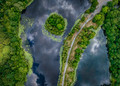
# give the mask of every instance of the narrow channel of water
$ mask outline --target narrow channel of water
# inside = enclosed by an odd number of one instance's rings
[[[86,50],[84,51],[83,56],[82,56],[80,61],[79,64],[77,71],[77,80],[75,86],[99,86],[105,84],[110,84],[109,78],[110,80],[109,67],[109,60],[107,54],[106,41],[106,37],[105,37],[102,29],[97,33],[96,37],[94,37],[91,41],[91,42],[88,46]]]
[[[70,31],[72,27],[73,26],[75,21],[76,21],[80,14],[84,13],[84,12],[90,5],[88,0],[34,0],[34,2],[28,7],[27,8],[23,15],[22,13],[21,24],[25,26],[26,26],[26,23],[24,23],[24,19],[25,17],[33,20],[33,25],[30,27],[26,27],[26,31],[27,38],[31,47],[30,49],[32,52],[33,57],[34,61],[33,66],[33,71],[32,75],[28,77],[27,83],[24,85],[29,86],[56,86],[57,84],[59,73],[59,62],[60,56],[59,54],[60,48],[63,44],[63,41],[59,42],[54,41],[48,37],[42,34],[42,26],[45,22],[45,21],[50,14],[50,13],[54,12],[58,12],[60,14],[65,18],[67,19],[68,23],[68,25],[65,33],[62,39],[64,39]]]

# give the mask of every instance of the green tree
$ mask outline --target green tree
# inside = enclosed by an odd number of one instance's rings
[[[106,6],[102,8],[102,12],[105,13],[107,13],[109,9],[109,8],[110,7]]]

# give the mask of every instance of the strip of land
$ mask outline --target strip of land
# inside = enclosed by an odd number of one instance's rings
[[[67,86],[73,85],[74,81],[75,81],[76,71],[77,65],[78,67],[79,58],[83,52],[84,50],[87,46],[89,44],[89,40],[95,36],[95,32],[98,26],[96,25],[98,24],[93,23],[92,20],[95,15],[101,11],[102,6],[106,4],[106,3],[111,0],[102,1],[104,0],[98,0],[99,3],[94,12],[86,15],[85,13],[85,18],[84,22],[79,21],[78,24],[75,25],[79,27],[77,27],[78,28],[77,30],[73,31],[74,30],[74,27],[72,31],[70,31],[73,33],[71,37],[71,33],[68,36],[65,41],[63,48],[67,48],[62,50],[64,50],[62,54],[66,52],[65,51],[68,53],[66,53],[67,57],[65,55],[61,56],[62,64],[61,74],[60,76],[58,85]],[[88,34],[84,35],[86,34],[82,34],[86,32]],[[84,43],[86,40],[88,43]],[[90,38],[86,37],[89,36],[90,36]],[[75,26],[75,30],[76,28]],[[83,45],[82,43],[83,41]],[[88,29],[90,30],[87,30]]]

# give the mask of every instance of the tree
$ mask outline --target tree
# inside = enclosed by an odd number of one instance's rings
[[[109,8],[110,7],[106,6],[102,8],[102,12],[105,14],[108,12]]]
[[[99,24],[97,25],[102,25],[104,20],[104,14],[102,13],[100,13],[94,16],[96,17],[93,18],[93,22]]]

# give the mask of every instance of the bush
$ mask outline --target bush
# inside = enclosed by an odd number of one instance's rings
[[[108,12],[109,8],[108,6],[104,6],[102,9],[102,13],[106,14]]]
[[[91,4],[92,4],[90,8],[87,10],[86,9],[86,13],[91,13],[95,11],[97,5],[99,4],[97,0],[90,0]]]
[[[104,21],[104,14],[102,13],[97,14],[93,19],[93,22],[99,25],[102,25]]]
[[[85,21],[85,17],[84,15],[81,19],[82,23],[83,22]]]

